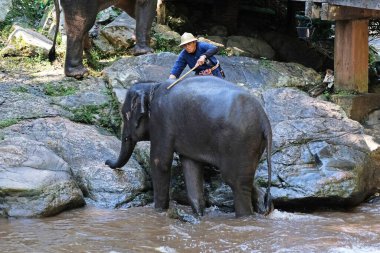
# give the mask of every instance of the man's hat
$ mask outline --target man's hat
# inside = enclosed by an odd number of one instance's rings
[[[197,41],[197,38],[194,37],[193,34],[185,32],[181,37],[181,42],[179,46],[182,46],[188,43],[195,41]]]

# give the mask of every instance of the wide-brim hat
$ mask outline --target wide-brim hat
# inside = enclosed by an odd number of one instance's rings
[[[185,32],[181,37],[181,44],[180,42],[179,46],[182,46],[188,43],[199,40],[193,36],[193,34]]]

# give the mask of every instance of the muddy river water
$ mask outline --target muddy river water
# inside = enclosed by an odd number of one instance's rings
[[[0,252],[98,252],[114,253],[123,252],[256,252],[348,252],[357,253],[364,252],[373,253],[380,252],[380,202],[369,204],[364,204],[350,211],[342,212],[293,213],[276,210],[268,217],[255,216],[247,218],[235,219],[232,213],[226,214],[214,209],[208,209],[207,214],[201,219],[199,224],[192,224],[169,218],[167,214],[155,212],[151,206],[134,208],[122,210],[112,210],[89,207],[65,212],[53,217],[40,219],[0,219]]]

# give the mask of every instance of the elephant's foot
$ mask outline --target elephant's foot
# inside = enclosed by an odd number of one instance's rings
[[[137,56],[140,55],[146,54],[148,53],[152,53],[153,51],[153,49],[147,46],[134,45],[136,46],[133,49],[133,55]]]
[[[75,67],[70,67],[66,66],[65,69],[65,75],[69,77],[73,77],[77,79],[80,79],[84,77],[89,75],[89,73],[87,69],[82,65]]]

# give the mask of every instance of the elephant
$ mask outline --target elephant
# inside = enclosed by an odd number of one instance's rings
[[[270,196],[271,174],[271,156],[272,134],[270,122],[260,102],[247,91],[228,81],[212,76],[195,76],[183,80],[171,88],[171,79],[161,83],[153,82],[140,82],[133,85],[127,92],[121,111],[122,119],[121,150],[117,160],[109,159],[104,163],[114,170],[120,168],[126,164],[130,158],[137,142],[142,141],[150,141],[151,145],[150,154],[150,163],[152,175],[154,202],[155,209],[162,211],[169,208],[169,198],[170,172],[174,151],[179,155],[183,170],[187,194],[191,206],[194,213],[200,216],[204,214],[205,204],[203,184],[203,165],[210,165],[219,169],[223,180],[230,186],[233,192],[235,215],[237,217],[252,215],[254,211],[251,197],[257,195],[253,182],[256,169],[264,150],[267,149],[268,177],[268,185],[264,200],[265,214],[271,212],[273,208]]]
[[[98,12],[112,5],[120,8],[136,19],[136,44],[134,48],[134,55],[139,55],[148,53],[154,51],[149,47],[150,39],[150,32],[153,20],[156,15],[157,0],[74,0],[60,0],[65,16],[65,25],[67,36],[67,45],[64,71],[66,76],[74,77],[79,79],[88,74],[88,70],[83,66],[83,53],[84,47],[88,38],[88,32],[94,24]],[[56,17],[57,23],[52,47],[49,53],[49,59],[52,63],[55,59],[55,47],[60,17],[59,4],[59,0],[54,0],[56,12]]]

